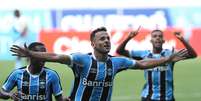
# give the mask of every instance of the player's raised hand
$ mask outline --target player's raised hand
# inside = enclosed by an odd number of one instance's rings
[[[10,49],[10,51],[11,51],[13,56],[26,57],[30,56],[29,55],[29,51],[26,45],[26,44],[25,42],[24,47],[21,47],[17,45],[13,45]]]
[[[15,101],[19,101],[20,100],[19,93],[17,92],[13,93],[12,92],[8,93],[4,93],[6,94],[12,99]]]
[[[171,55],[169,59],[170,61],[175,62],[185,59],[188,55],[188,50],[187,49],[183,49]]]
[[[132,31],[130,32],[128,37],[131,38],[135,37],[138,33],[141,27],[140,25],[136,31]]]
[[[184,39],[183,38],[183,35],[182,37],[181,32],[177,32],[179,31],[175,32],[174,31],[174,35],[180,40]]]

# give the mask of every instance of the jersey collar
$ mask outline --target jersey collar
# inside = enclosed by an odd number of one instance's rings
[[[95,56],[94,52],[92,52],[92,58],[93,58],[97,61],[96,57]],[[106,61],[110,60],[109,59],[109,56],[107,54],[107,60]]]
[[[26,67],[26,71],[32,76],[39,76],[44,70],[44,68],[41,69],[40,73],[36,74],[31,74],[28,68],[29,66],[28,64]]]

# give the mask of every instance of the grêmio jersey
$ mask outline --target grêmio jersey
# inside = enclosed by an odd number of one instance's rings
[[[154,100],[158,101],[163,101],[174,100],[173,87],[173,69],[174,63],[172,62],[161,66],[157,66],[156,68],[144,70],[144,75],[146,82],[142,90],[141,96],[149,101]],[[160,54],[152,54],[154,53],[148,50],[140,51],[135,51],[133,50],[129,52],[130,56],[130,57],[135,58],[147,59],[148,58],[161,59],[159,58],[169,56],[173,53],[171,50],[167,49],[163,49]]]
[[[27,67],[23,67],[15,70],[10,74],[2,87],[3,90],[7,92],[9,92],[15,87],[17,87],[17,91],[18,91],[20,95],[19,94],[20,101],[52,101],[52,94],[54,94],[54,96],[60,96],[62,93],[62,88],[60,83],[60,79],[56,71],[54,71],[50,69],[44,67],[38,75],[33,75],[29,72]]]
[[[113,82],[115,75],[119,72],[126,69],[133,68],[135,65],[136,61],[134,60],[122,57],[116,57],[108,56],[108,57],[107,61],[103,62],[97,61],[94,55],[90,54],[84,54],[77,53],[70,55],[72,56],[71,60],[73,61],[72,66],[71,66],[75,76],[74,85],[72,89],[71,94],[69,98],[73,101],[110,101],[111,99]]]

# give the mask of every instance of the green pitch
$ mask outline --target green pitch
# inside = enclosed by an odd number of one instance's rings
[[[197,59],[187,60],[176,63],[174,71],[174,81],[175,95],[176,101],[201,101],[201,58]],[[112,101],[140,101],[140,93],[144,83],[143,71],[139,70],[128,70],[118,74],[115,78],[113,92]],[[65,96],[69,95],[72,83],[73,78],[73,74],[71,70],[65,65],[60,64],[56,63],[47,63],[45,66],[50,67],[58,72],[60,76],[64,93],[64,97]],[[1,87],[6,78],[13,69],[14,63],[14,61],[0,61],[0,83]],[[4,101],[2,100],[0,100],[0,101]]]

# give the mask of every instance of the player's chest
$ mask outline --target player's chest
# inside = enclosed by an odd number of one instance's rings
[[[91,65],[89,65],[87,69],[86,67],[83,71],[83,73],[82,73],[85,78],[89,77],[88,78],[92,76],[97,80],[99,81],[100,79],[100,81],[105,80],[106,76],[108,78],[113,78],[114,71],[113,70],[112,64],[107,63],[103,62],[96,62],[95,64]]]
[[[25,77],[22,76],[17,78],[18,79],[17,82],[18,87],[20,88],[24,87],[33,88],[33,90],[37,88],[45,88],[47,85],[48,87],[48,85],[50,82],[51,81],[46,79],[48,78],[41,78],[38,76],[31,76]]]

